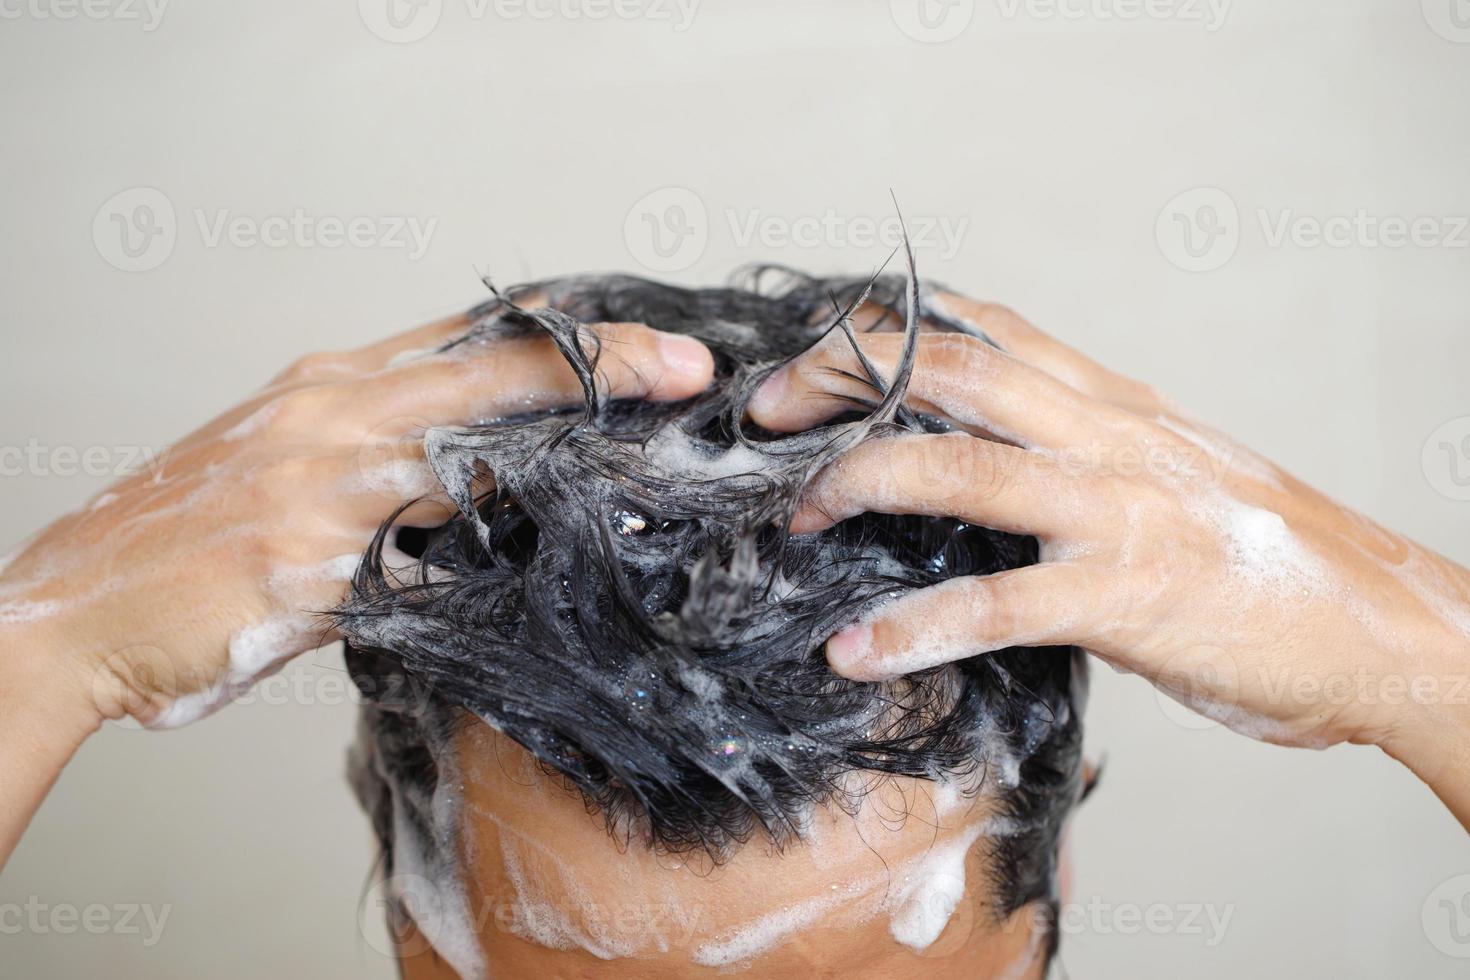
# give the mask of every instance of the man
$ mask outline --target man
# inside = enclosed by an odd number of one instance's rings
[[[505,300],[479,311],[467,345],[544,332],[553,337],[587,391],[582,412],[539,413],[428,434],[427,455],[461,513],[429,534],[397,535],[395,546],[421,560],[417,569],[383,567],[391,525],[369,555],[339,626],[354,646],[348,661],[368,696],[353,780],[384,845],[408,976],[685,976],[750,965],[762,976],[896,976],[919,969],[951,977],[1040,976],[1056,947],[1057,860],[1063,826],[1082,789],[1080,723],[1085,671],[1077,650],[1012,650],[874,685],[833,675],[821,655],[822,639],[887,599],[959,576],[997,572],[1035,561],[1035,541],[942,518],[858,517],[809,535],[789,534],[806,483],[828,461],[870,439],[953,429],[945,420],[901,407],[919,327],[917,307],[907,312],[909,352],[892,384],[873,374],[842,420],[781,438],[743,420],[750,395],[776,365],[817,343],[845,344],[851,330],[893,329],[906,284],[886,279],[865,307],[865,283],[791,277],[763,289],[686,290],[617,276],[539,284],[552,309],[528,312]],[[601,352],[579,321],[631,319],[700,339],[715,355],[715,382],[683,403],[606,402],[594,381]],[[493,475],[496,493],[478,494],[476,476]]]

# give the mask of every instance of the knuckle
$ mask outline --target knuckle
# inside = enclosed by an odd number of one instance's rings
[[[1014,336],[1031,332],[1032,328],[1028,320],[1008,305],[987,301],[976,301],[972,308],[972,315],[975,323],[988,334],[996,334]]]
[[[323,386],[314,386],[293,390],[277,398],[264,422],[267,431],[280,436],[305,432],[320,432],[334,420],[335,413],[336,393]]]
[[[586,331],[604,341],[635,342],[642,338],[651,331],[639,324],[629,322],[611,321],[600,321],[586,325]]]
[[[912,472],[922,487],[932,496],[947,498],[961,491],[971,480],[975,462],[973,448],[968,444],[974,440],[962,432],[941,435],[916,437],[911,443]]]
[[[980,438],[965,436],[966,444],[963,449],[964,483],[976,493],[986,496],[997,496],[1008,490],[1013,476],[1013,456],[999,451],[996,445]]]
[[[811,351],[795,359],[785,368],[788,380],[793,390],[798,391],[806,390],[822,392],[830,389],[839,381],[836,371],[843,369],[827,351]]]
[[[640,392],[652,384],[652,379],[645,377],[638,369],[651,361],[657,362],[657,332],[643,325],[634,323],[599,323],[591,326],[590,334],[582,338],[582,346],[589,357],[596,357],[599,382],[604,388],[621,392],[625,389]]]
[[[298,509],[303,499],[331,478],[329,461],[316,456],[291,456],[273,460],[261,467],[248,481],[249,502],[267,513],[278,513]]]
[[[1137,410],[1156,415],[1163,413],[1167,400],[1163,393],[1153,385],[1145,382],[1128,379],[1123,379],[1129,393],[1128,400]]]
[[[1005,304],[988,301],[979,301],[976,305],[976,315],[982,326],[988,323],[1012,325],[1023,324],[1027,321],[1011,307]]]
[[[982,340],[963,334],[946,333],[929,335],[921,341],[920,355],[924,360],[926,370],[964,373],[977,372],[993,362],[993,349]]]
[[[985,578],[974,578],[968,582],[969,602],[977,632],[990,641],[1002,641],[1017,634],[1021,621],[1016,600],[1010,591],[997,581]]]
[[[321,351],[306,354],[298,358],[288,366],[281,376],[281,380],[303,383],[314,383],[338,379],[353,374],[353,365],[352,356],[346,352],[328,351]]]
[[[589,337],[584,338],[583,343],[590,348],[601,346],[602,354],[626,359],[640,355],[643,349],[652,350],[656,345],[659,332],[642,324],[627,322],[603,322],[589,325]]]

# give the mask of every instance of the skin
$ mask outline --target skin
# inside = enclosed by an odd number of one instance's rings
[[[826,655],[834,670],[853,679],[872,680],[1016,645],[1076,644],[1246,735],[1279,744],[1322,747],[1342,742],[1377,745],[1427,783],[1465,826],[1470,829],[1470,708],[1464,695],[1470,668],[1470,572],[1351,511],[1185,414],[1154,388],[1108,371],[1002,307],[944,294],[943,309],[983,329],[1004,351],[962,334],[928,332],[921,336],[908,404],[957,423],[961,433],[901,436],[860,445],[814,479],[792,529],[807,533],[863,511],[949,516],[1041,539],[1039,564],[989,576],[956,579],[905,597],[830,639]],[[854,370],[851,350],[828,342],[800,356],[769,378],[750,405],[751,419],[777,432],[807,429],[868,394],[839,372]],[[859,342],[875,366],[891,375],[900,357],[901,336],[874,331]]]
[[[492,976],[661,980],[721,973],[692,959],[703,945],[728,941],[735,931],[783,909],[830,902],[774,947],[742,962],[742,974],[776,980],[925,976],[939,980],[1032,979],[1043,975],[1042,954],[1032,947],[1035,910],[1027,907],[1002,920],[995,914],[983,837],[967,851],[964,892],[940,937],[921,954],[892,937],[883,900],[903,888],[924,857],[949,844],[966,844],[993,809],[987,797],[947,800],[933,792],[933,784],[907,779],[877,780],[855,818],[832,807],[816,812],[809,835],[780,853],[754,840],[717,867],[706,856],[661,854],[610,835],[602,817],[542,770],[524,748],[469,718],[455,737],[452,752],[461,793],[456,822],[461,879],[481,956]],[[520,936],[526,913],[521,898],[558,911],[576,931],[619,953],[605,960],[582,948],[554,949]],[[398,945],[405,980],[447,980],[457,975],[432,942],[446,925],[420,912],[422,920]]]
[[[334,607],[345,597],[352,556],[362,554],[379,524],[432,484],[418,443],[429,424],[453,424],[583,400],[576,378],[547,337],[464,344],[443,353],[431,352],[468,330],[463,316],[443,320],[361,350],[305,356],[258,393],[174,445],[157,473],[143,472],[113,487],[90,507],[59,519],[24,546],[0,572],[0,800],[0,865],[9,855],[33,813],[76,748],[105,721],[129,716],[147,724],[172,720],[170,708],[187,707],[191,715],[229,697],[229,691],[281,666],[281,660],[332,641],[312,613]],[[706,388],[713,376],[713,359],[701,343],[634,324],[597,324],[590,328],[603,342],[600,383],[615,396],[678,400]],[[403,524],[438,524],[447,512],[448,500],[431,495],[402,516]],[[243,640],[265,639],[266,660]]]

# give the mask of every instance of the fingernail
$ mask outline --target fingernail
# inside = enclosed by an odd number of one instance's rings
[[[694,338],[677,334],[663,333],[658,339],[658,350],[660,358],[667,367],[682,375],[706,375],[712,368],[712,356],[704,344]]]
[[[786,396],[789,385],[787,368],[783,367],[774,372],[754,392],[748,405],[748,411],[754,416],[771,417]]]
[[[831,637],[826,644],[826,652],[828,663],[839,673],[846,675],[861,664],[872,652],[873,642],[873,628],[871,624],[860,624],[845,629]]]

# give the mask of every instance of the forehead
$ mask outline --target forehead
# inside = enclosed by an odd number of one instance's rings
[[[888,778],[874,784],[858,814],[816,807],[804,836],[780,853],[754,841],[717,866],[704,858],[663,854],[609,832],[604,820],[515,743],[475,720],[458,727],[444,770],[454,770],[454,805],[435,808],[453,820],[465,908],[472,913],[476,936],[489,961],[543,973],[549,962],[597,964],[598,977],[688,977],[693,969],[757,965],[761,976],[810,976],[810,971],[843,968],[845,977],[887,976],[870,970],[916,966],[923,948],[937,977],[984,977],[1023,958],[1033,936],[1024,919],[1006,924],[991,917],[985,833],[993,824],[993,801],[984,797],[967,799],[934,784]]]

